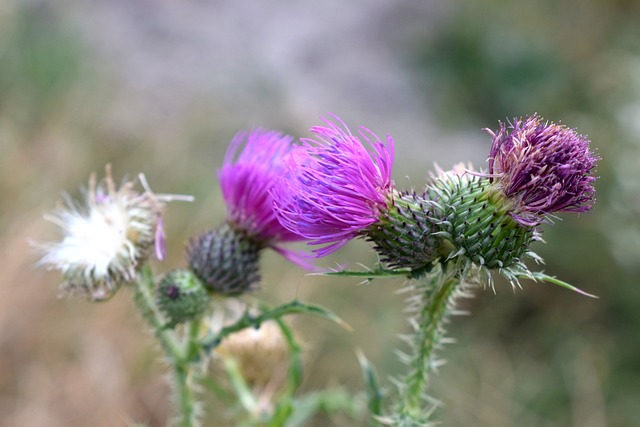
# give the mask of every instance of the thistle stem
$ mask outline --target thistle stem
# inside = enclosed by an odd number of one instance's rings
[[[134,282],[135,300],[138,307],[143,317],[152,328],[164,351],[172,360],[182,358],[182,350],[172,330],[165,328],[167,322],[164,316],[159,309],[154,298],[154,290],[155,284],[150,267],[146,264],[140,273],[139,280]]]
[[[433,408],[433,400],[425,393],[430,383],[430,374],[436,370],[438,363],[435,353],[442,345],[442,339],[444,335],[444,324],[453,306],[458,286],[461,282],[459,276],[454,272],[446,272],[446,264],[440,273],[426,275],[424,286],[420,290],[422,294],[417,295],[411,308],[415,308],[418,312],[412,324],[414,332],[411,338],[412,353],[408,361],[410,371],[403,381],[404,386],[401,391],[399,408],[396,412],[402,420],[410,421],[408,425],[425,425]],[[425,410],[425,403],[431,405],[430,410]]]
[[[179,410],[178,416],[176,420],[176,426],[183,427],[195,427],[199,425],[197,418],[197,402],[195,396],[193,384],[193,373],[191,367],[188,363],[174,363],[174,392],[176,395],[176,399]]]
[[[195,319],[189,327],[189,333],[185,340],[178,340],[174,330],[166,328],[167,320],[158,307],[153,293],[155,284],[150,267],[146,265],[142,270],[134,286],[136,303],[144,318],[152,328],[174,370],[173,381],[173,387],[178,414],[174,424],[179,427],[194,427],[198,426],[197,413],[197,404],[193,384],[193,369],[195,365],[189,362],[193,359],[192,354],[198,351],[194,349],[195,335],[199,328],[199,321]]]

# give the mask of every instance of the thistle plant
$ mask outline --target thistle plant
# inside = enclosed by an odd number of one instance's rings
[[[440,363],[437,353],[446,341],[444,327],[450,315],[455,312],[457,298],[468,295],[474,283],[493,286],[492,274],[497,273],[507,278],[512,285],[519,287],[521,278],[546,281],[588,295],[567,283],[527,267],[525,259],[542,260],[529,249],[532,243],[540,240],[538,226],[551,220],[558,212],[585,212],[591,208],[595,192],[592,172],[598,157],[590,150],[588,139],[561,125],[544,122],[535,114],[531,117],[515,119],[508,125],[501,123],[498,132],[489,132],[492,138],[488,172],[478,172],[459,166],[450,171],[437,173],[422,192],[397,190],[391,179],[393,140],[388,135],[386,144],[364,127],[356,136],[341,122],[324,121],[328,125],[310,129],[318,138],[304,140],[287,159],[288,171],[272,190],[277,214],[283,225],[292,231],[310,239],[310,245],[327,245],[311,252],[319,257],[334,252],[354,238],[362,238],[373,243],[381,262],[377,268],[363,272],[340,271],[328,274],[370,279],[401,275],[411,279],[407,285],[411,333],[404,336],[408,346],[400,355],[407,371],[396,379],[398,393],[385,412],[374,413],[382,424],[402,426],[432,426],[432,414],[438,402],[428,394],[429,378]]]
[[[296,394],[302,378],[301,346],[291,326],[282,318],[291,314],[310,314],[344,326],[342,321],[327,309],[295,300],[273,307],[255,300],[240,299],[256,289],[260,281],[259,255],[265,249],[273,249],[287,258],[306,267],[311,265],[281,244],[302,239],[279,224],[272,207],[271,188],[283,170],[282,158],[290,151],[293,138],[273,131],[259,130],[242,132],[233,139],[218,174],[228,214],[220,226],[190,239],[187,249],[187,266],[174,269],[159,277],[153,274],[150,258],[154,252],[159,261],[166,256],[166,243],[162,215],[166,202],[194,200],[189,196],[154,194],[142,174],[138,182],[125,180],[118,188],[114,183],[109,165],[101,182],[92,174],[84,199],[79,202],[70,201],[46,217],[61,229],[60,241],[35,244],[42,254],[40,264],[62,273],[61,295],[80,295],[93,302],[106,301],[119,291],[131,291],[137,308],[158,340],[166,361],[172,371],[171,381],[176,416],[168,423],[173,426],[198,427],[206,417],[198,400],[204,388],[225,399],[236,399],[240,404],[234,413],[236,425],[282,426],[291,418],[304,420],[323,408],[333,390],[308,396]],[[336,411],[361,412],[363,399],[348,398],[349,405],[334,405]],[[257,361],[277,361],[280,365],[277,374],[270,364],[247,366],[246,359],[249,354]],[[315,410],[296,412],[298,398],[316,402]],[[211,375],[210,365],[222,365],[223,377]]]
[[[198,402],[203,388],[234,401],[234,425],[279,427],[301,425],[317,411],[345,412],[355,420],[366,419],[370,425],[432,426],[439,401],[430,395],[430,380],[440,363],[439,354],[447,341],[445,327],[460,297],[470,296],[477,285],[494,288],[494,274],[503,276],[516,288],[522,279],[552,283],[586,295],[593,296],[544,272],[530,270],[526,261],[542,262],[530,246],[540,240],[540,228],[563,212],[583,213],[591,209],[595,196],[593,172],[597,159],[587,138],[562,125],[546,122],[535,115],[499,124],[498,131],[488,131],[491,138],[487,172],[460,164],[448,171],[436,170],[422,191],[397,189],[392,177],[395,143],[389,134],[383,139],[363,126],[354,133],[336,115],[310,130],[313,136],[294,144],[294,137],[264,128],[236,134],[217,173],[227,211],[219,226],[191,238],[186,248],[187,264],[156,278],[149,259],[153,253],[162,261],[167,250],[162,217],[166,202],[192,200],[187,196],[154,194],[141,174],[138,182],[126,181],[119,187],[113,183],[110,167],[100,183],[93,175],[82,203],[70,202],[46,217],[62,229],[59,242],[39,244],[42,265],[61,272],[63,295],[82,295],[92,302],[105,301],[122,289],[132,290],[138,309],[157,338],[171,369],[176,415],[170,424],[183,427],[199,426],[205,416]],[[300,394],[303,368],[302,347],[293,328],[283,318],[290,314],[314,315],[345,326],[329,309],[295,300],[271,307],[248,296],[261,285],[260,254],[270,248],[303,268],[314,269],[307,259],[333,254],[357,237],[371,243],[380,263],[367,271],[335,271],[322,274],[369,279],[405,276],[409,332],[402,335],[406,345],[397,351],[406,368],[395,376],[396,393],[383,397],[372,365],[359,353],[365,381],[365,392],[356,395],[337,388]],[[282,245],[298,240],[311,245],[306,258]]]

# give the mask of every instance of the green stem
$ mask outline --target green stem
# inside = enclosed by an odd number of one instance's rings
[[[197,417],[197,402],[195,397],[191,366],[187,363],[175,363],[174,368],[174,390],[179,411],[176,421],[176,425],[180,427],[195,427],[199,425]]]
[[[413,324],[414,330],[412,337],[412,352],[409,359],[410,372],[403,380],[404,385],[400,398],[400,407],[398,413],[403,420],[419,422],[418,424],[411,423],[407,425],[426,425],[421,423],[426,423],[433,408],[433,401],[426,393],[429,383],[430,375],[438,365],[435,353],[441,346],[444,333],[444,323],[453,305],[460,279],[456,272],[446,272],[445,265],[440,273],[425,276],[423,294],[415,297],[420,299],[416,307],[419,311]],[[432,408],[425,408],[425,404],[431,404]]]
[[[270,310],[264,311],[260,314],[255,316],[247,312],[235,323],[223,328],[216,333],[210,333],[200,340],[199,347],[207,353],[215,349],[226,336],[249,327],[258,327],[264,322],[268,320],[278,319],[289,314],[300,314],[305,313],[314,315],[339,324],[348,329],[349,328],[341,319],[331,312],[322,307],[310,304],[305,304],[295,300]]]
[[[176,358],[182,358],[182,351],[178,342],[172,330],[165,328],[167,322],[164,316],[159,309],[156,303],[154,293],[155,284],[151,270],[149,266],[145,265],[140,273],[139,278],[134,284],[135,298],[136,302],[144,318],[152,328],[162,347],[165,352],[172,360]]]
[[[186,339],[182,342],[176,338],[175,330],[167,328],[167,320],[157,306],[154,294],[155,283],[151,269],[147,264],[142,270],[134,286],[136,302],[144,318],[152,328],[174,370],[173,381],[174,379],[173,390],[176,395],[175,399],[178,407],[178,414],[174,425],[181,427],[194,427],[198,426],[197,413],[197,404],[193,384],[193,372],[194,364],[189,362],[192,360],[191,353],[198,353],[194,348],[199,327],[199,321],[195,319],[189,327],[189,333]]]
[[[251,389],[244,378],[236,361],[231,357],[225,357],[223,360],[223,364],[240,403],[243,407],[252,417],[256,415],[258,406],[258,402]]]

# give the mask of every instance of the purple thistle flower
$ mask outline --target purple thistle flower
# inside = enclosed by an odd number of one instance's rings
[[[316,135],[315,139],[301,139],[302,145],[295,147],[285,161],[289,172],[272,189],[276,213],[282,225],[291,231],[309,240],[311,245],[327,245],[315,250],[316,256],[321,257],[336,251],[380,219],[382,211],[387,211],[394,185],[391,178],[394,149],[393,139],[388,135],[385,143],[369,129],[361,127],[358,135],[354,135],[339,118],[334,116],[338,124],[323,118],[326,126],[313,126],[310,131]]]
[[[599,157],[589,149],[589,139],[564,126],[542,122],[539,116],[535,115],[524,119],[516,119],[507,127],[504,123],[500,123],[500,129],[495,133],[487,129],[493,139],[489,160],[489,173],[492,180],[496,180],[502,188],[504,195],[515,202],[516,208],[511,215],[523,226],[535,226],[544,220],[545,215],[561,212],[583,212],[589,210],[594,200],[595,191],[593,184],[596,178],[591,173]]]
[[[306,269],[314,268],[297,253],[280,247],[277,243],[303,240],[302,236],[290,231],[281,225],[274,212],[272,196],[270,191],[274,184],[286,170],[283,160],[292,148],[293,137],[274,131],[258,129],[250,132],[240,132],[233,138],[225,155],[222,168],[217,172],[227,209],[227,223],[245,234],[260,247],[269,247],[291,261]]]
[[[251,132],[240,132],[232,140],[224,158],[223,167],[217,172],[227,209],[227,222],[243,230],[254,239],[268,246],[281,242],[301,240],[300,236],[288,230],[279,223],[274,212],[272,197],[269,192],[276,181],[285,171],[283,159],[291,150],[293,137],[273,131],[258,129]],[[244,143],[244,148],[238,153]]]

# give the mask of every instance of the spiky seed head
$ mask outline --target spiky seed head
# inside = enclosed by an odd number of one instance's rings
[[[176,325],[199,317],[205,313],[209,303],[209,295],[206,289],[202,283],[192,272],[185,270],[173,270],[165,275],[159,283],[156,289],[156,297],[158,305],[162,312],[166,315],[170,325]]]
[[[242,294],[255,289],[260,280],[259,265],[259,255],[263,247],[262,243],[252,239],[245,230],[239,229],[227,223],[225,223],[216,229],[202,234],[192,239],[187,248],[189,266],[191,270],[211,292],[229,296]]]

